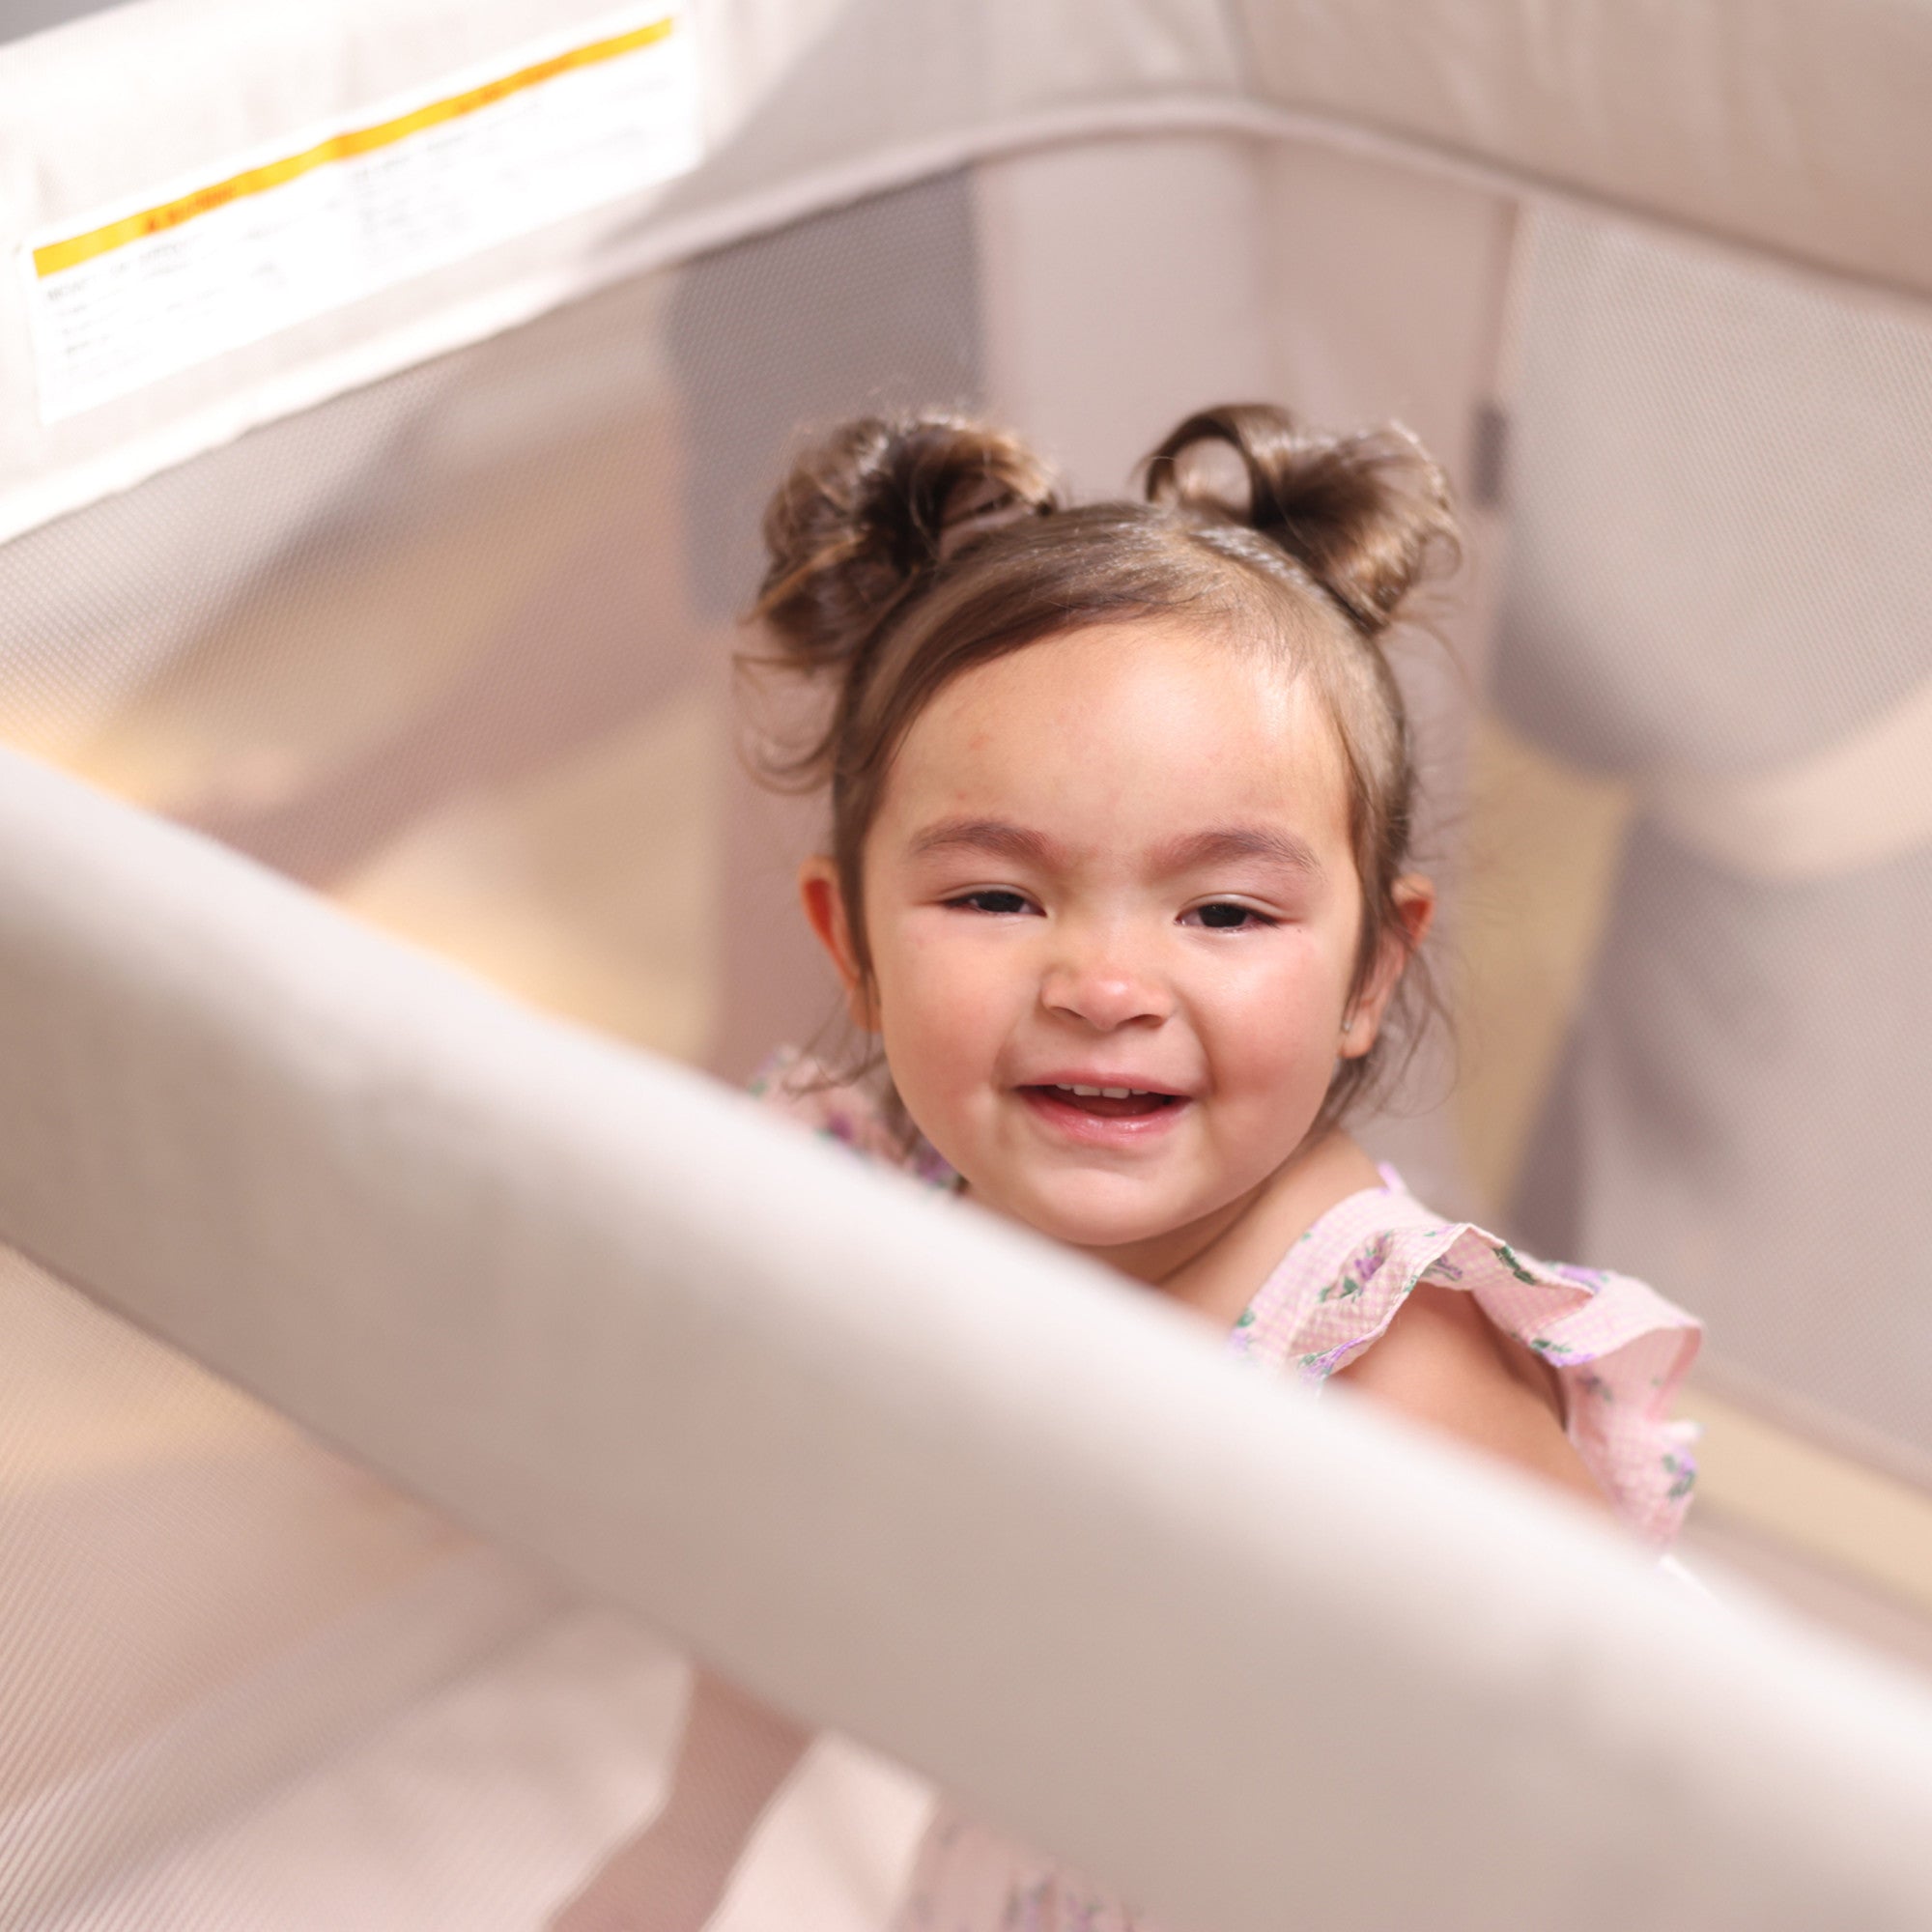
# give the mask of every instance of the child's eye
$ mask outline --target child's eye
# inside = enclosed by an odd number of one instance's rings
[[[1009,890],[987,889],[946,901],[949,905],[989,914],[1009,915],[1025,913],[1031,904],[1022,895]]]
[[[1229,930],[1274,925],[1277,921],[1252,907],[1231,902],[1212,902],[1193,908],[1185,917],[1198,919],[1201,924],[1208,929]]]

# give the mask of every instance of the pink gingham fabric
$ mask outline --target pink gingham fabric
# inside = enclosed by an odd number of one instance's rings
[[[1669,1408],[1701,1339],[1700,1323],[1637,1280],[1608,1272],[1542,1263],[1471,1224],[1446,1221],[1410,1195],[1394,1170],[1383,1167],[1380,1184],[1340,1201],[1290,1246],[1229,1334],[1229,1350],[1244,1362],[1317,1385],[1374,1344],[1419,1283],[1427,1279],[1472,1294],[1488,1319],[1550,1363],[1563,1384],[1570,1439],[1628,1527],[1655,1546],[1666,1546],[1680,1527],[1694,1478],[1693,1425],[1668,1420]],[[1068,1868],[1024,1848],[942,1802],[923,1840],[890,1932],[1159,1932],[1146,1917],[1099,1893]],[[787,1050],[769,1063],[753,1091],[788,1117],[865,1157],[895,1165],[937,1187],[957,1189],[958,1176],[918,1136],[896,1136],[864,1089],[833,1080],[813,1061]]]
[[[1626,1524],[1653,1545],[1666,1546],[1679,1530],[1694,1480],[1693,1424],[1668,1420],[1669,1410],[1701,1339],[1701,1324],[1638,1280],[1607,1271],[1544,1263],[1469,1223],[1446,1221],[1410,1195],[1393,1169],[1383,1167],[1381,1186],[1352,1194],[1328,1210],[1290,1248],[1240,1317],[1229,1340],[1236,1355],[1318,1384],[1374,1345],[1417,1284],[1425,1280],[1471,1293],[1490,1321],[1552,1365],[1564,1389],[1570,1439]]]

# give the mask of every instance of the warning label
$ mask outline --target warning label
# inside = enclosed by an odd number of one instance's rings
[[[604,22],[596,38],[521,54],[443,85],[433,99],[416,97],[251,157],[141,204],[31,237],[22,252],[43,421],[72,415],[191,365],[584,210],[628,195],[693,167],[700,156],[697,71],[686,8],[661,1]]]

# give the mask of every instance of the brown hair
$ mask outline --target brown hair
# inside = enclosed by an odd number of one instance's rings
[[[1184,420],[1145,462],[1146,498],[1065,507],[1047,469],[1014,437],[950,413],[850,420],[806,452],[772,497],[763,526],[770,562],[755,607],[790,668],[834,680],[835,699],[824,732],[785,771],[831,787],[833,854],[862,970],[869,971],[862,897],[862,854],[895,755],[912,724],[943,686],[971,667],[1073,629],[1125,620],[1184,618],[1258,639],[1317,682],[1345,752],[1352,847],[1365,903],[1351,998],[1399,923],[1394,890],[1409,854],[1415,781],[1405,704],[1379,641],[1435,557],[1455,554],[1455,530],[1444,475],[1408,431],[1393,426],[1343,437],[1309,432],[1272,405],[1208,409]],[[1335,1122],[1389,1058],[1379,1037],[1372,1054],[1340,1063],[1320,1119]],[[1404,1006],[1430,997],[1405,974]]]

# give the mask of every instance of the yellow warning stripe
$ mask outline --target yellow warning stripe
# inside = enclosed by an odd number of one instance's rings
[[[388,121],[338,134],[304,151],[248,170],[177,199],[34,250],[36,273],[43,278],[246,197],[277,187],[315,169],[378,150],[424,129],[458,119],[563,73],[613,59],[667,39],[674,29],[674,16],[667,16],[645,26],[583,45]]]

